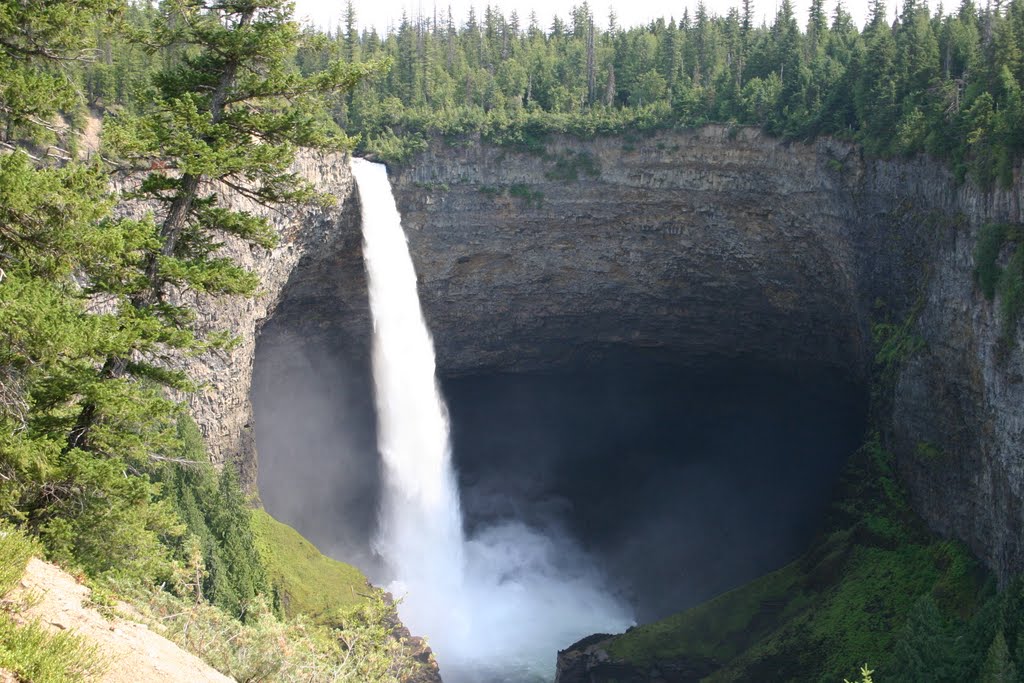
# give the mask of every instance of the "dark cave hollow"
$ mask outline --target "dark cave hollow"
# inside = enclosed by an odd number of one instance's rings
[[[496,521],[515,520],[573,538],[587,551],[615,589],[632,603],[641,624],[689,607],[777,568],[798,556],[819,529],[843,464],[862,439],[868,399],[863,385],[832,369],[722,360],[697,369],[651,361],[640,349],[626,350],[596,362],[529,374],[479,372],[440,380],[450,413],[453,449],[467,533]],[[270,325],[258,343],[252,393],[260,471],[260,496],[269,512],[294,527],[330,555],[360,566],[373,580],[383,581],[372,547],[379,487],[372,386],[367,365],[329,344],[291,335]]]
[[[779,567],[799,555],[819,528],[844,462],[860,443],[864,427],[866,398],[862,388],[830,371],[727,365],[697,371],[654,365],[627,357],[611,363],[552,374],[475,376],[446,380],[443,385],[452,421],[453,445],[467,530],[499,518],[515,518],[537,526],[555,526],[579,541],[633,605],[642,624],[696,604]]]

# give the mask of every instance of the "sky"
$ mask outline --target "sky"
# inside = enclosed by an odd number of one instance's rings
[[[555,14],[567,20],[571,9],[583,0],[489,0],[409,0],[355,0],[357,20],[362,28],[373,26],[380,32],[399,23],[404,9],[410,17],[418,15],[431,16],[436,9],[439,16],[446,16],[449,5],[458,24],[463,25],[471,5],[476,7],[478,17],[482,17],[483,9],[489,4],[499,6],[507,17],[514,9],[518,12],[522,25],[526,24],[531,11],[536,11],[541,27],[548,28]],[[661,16],[679,18],[688,6],[692,17],[698,0],[591,0],[590,5],[600,25],[607,25],[608,10],[613,8],[620,26],[637,26]],[[326,28],[338,25],[345,0],[296,0],[296,16],[301,20]],[[759,24],[762,19],[770,25],[775,14],[778,0],[754,0],[755,14]],[[862,26],[867,12],[867,0],[843,0],[844,5],[858,26]],[[713,14],[725,15],[730,7],[740,5],[742,0],[705,0],[705,4]],[[802,27],[806,22],[806,12],[811,0],[793,0]],[[835,0],[826,0],[825,4],[830,16],[835,6]]]

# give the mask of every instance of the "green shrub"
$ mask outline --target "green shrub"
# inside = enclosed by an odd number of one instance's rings
[[[590,177],[598,177],[600,173],[599,166],[591,154],[581,153],[560,155],[555,160],[553,168],[545,173],[545,177],[550,180],[568,182],[577,181],[581,172]]]
[[[416,154],[426,149],[427,145],[426,139],[422,134],[415,132],[406,132],[397,134],[389,128],[377,135],[368,136],[365,146],[366,151],[376,156],[380,161],[391,164],[400,164],[406,161]]]
[[[76,683],[95,679],[103,668],[95,648],[87,645],[82,639],[68,632],[51,633],[35,622],[19,626],[9,615],[0,614],[0,669],[5,669],[15,674],[18,680],[34,683]]]
[[[998,294],[1000,321],[1004,341],[1010,337],[1015,331],[1024,307],[1024,242],[1021,238],[1021,227],[1001,223],[987,224],[982,227],[974,253],[975,267],[974,271],[975,279],[984,296],[991,302]],[[1005,268],[999,265],[999,256],[1007,242],[1016,242],[1016,246]]]
[[[844,683],[873,683],[873,670],[869,669],[867,664],[865,664],[861,667],[860,674],[860,679],[856,681],[849,681],[848,679],[844,679]]]
[[[922,460],[940,461],[946,457],[941,449],[934,444],[926,441],[919,441],[915,446],[914,452],[917,457]]]
[[[41,554],[41,550],[36,542],[18,530],[5,523],[0,522],[0,598],[17,584],[23,574],[28,561],[32,556]]]
[[[522,200],[528,207],[538,208],[542,205],[544,196],[542,191],[531,189],[528,185],[522,184],[513,184],[508,191],[509,196]]]
[[[910,312],[898,323],[884,321],[873,324],[871,330],[875,353],[874,360],[878,374],[873,391],[876,396],[880,396],[891,388],[896,378],[896,374],[903,363],[924,347],[924,341],[915,331],[917,320],[923,305],[923,300],[918,300]]]
[[[1000,303],[1000,319],[1004,338],[1008,338],[1015,332],[1021,313],[1024,308],[1024,243],[1019,243],[1007,266],[1000,275],[997,287]]]
[[[416,663],[406,657],[402,643],[391,636],[396,612],[379,591],[374,591],[367,602],[336,614],[334,620],[341,628],[319,626],[302,619],[283,621],[275,617],[266,602],[256,599],[250,609],[250,617],[245,624],[206,602],[195,603],[154,588],[128,587],[129,599],[150,624],[161,624],[163,635],[225,674],[239,681],[271,680],[280,683],[323,681],[342,683],[396,683],[409,678]]]

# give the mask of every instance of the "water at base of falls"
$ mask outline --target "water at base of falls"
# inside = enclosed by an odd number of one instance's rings
[[[437,385],[433,344],[419,304],[415,272],[385,166],[354,158],[352,168],[360,192],[365,260],[374,328],[373,367],[378,423],[378,443],[384,476],[379,526],[375,547],[388,568],[401,619],[414,634],[425,636],[434,651],[446,683],[552,681],[556,651],[593,632],[620,632],[633,623],[629,609],[606,589],[599,572],[573,540],[550,530],[538,530],[512,520],[486,527],[467,539],[463,536],[457,484],[451,458],[447,412]]]

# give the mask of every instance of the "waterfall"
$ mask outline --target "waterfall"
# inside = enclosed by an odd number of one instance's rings
[[[633,623],[628,609],[607,593],[597,572],[571,540],[543,533],[513,520],[490,526],[469,539],[463,537],[458,491],[451,456],[447,411],[436,381],[433,344],[419,304],[415,272],[385,166],[353,158],[352,167],[360,195],[365,260],[374,330],[372,359],[378,422],[378,444],[383,466],[383,486],[376,549],[386,563],[403,622],[414,634],[426,636],[435,652],[446,682],[552,680],[556,651],[594,631],[619,632]]]
[[[463,543],[458,495],[451,460],[447,413],[436,382],[433,344],[420,307],[416,285],[416,276],[384,165],[353,158],[353,170],[358,183],[362,207],[364,252],[374,330],[372,357],[378,419],[378,446],[384,466],[382,508],[376,547],[396,578],[409,586],[440,586],[461,583]],[[408,608],[417,610],[420,600],[412,599]]]

